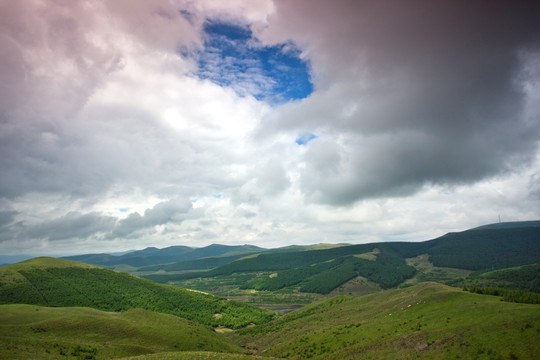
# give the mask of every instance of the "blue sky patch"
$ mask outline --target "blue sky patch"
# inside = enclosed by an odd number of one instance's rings
[[[264,46],[255,38],[249,27],[223,22],[207,21],[204,26],[204,48],[198,55],[198,61],[199,69],[197,74],[200,78],[209,80],[221,86],[231,87],[241,96],[253,95],[257,100],[264,100],[273,103],[281,103],[305,98],[314,92],[309,73],[309,64],[300,58],[300,50],[292,43],[286,43],[273,46]]]
[[[305,145],[311,141],[312,140],[316,139],[318,137],[314,134],[310,133],[305,133],[307,134],[303,134],[295,140],[298,145]]]

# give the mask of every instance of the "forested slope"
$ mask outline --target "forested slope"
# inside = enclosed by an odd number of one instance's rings
[[[0,304],[31,304],[60,307],[65,306],[83,306],[109,311],[123,311],[135,308],[140,308],[174,315],[212,327],[222,326],[237,328],[252,324],[260,324],[268,321],[273,317],[272,313],[238,302],[230,301],[223,298],[170,286],[162,285],[127,274],[61,259],[47,258],[37,258],[12,265],[0,267]]]
[[[377,243],[343,246],[326,249],[291,252],[267,252],[239,259],[217,267],[212,270],[179,274],[157,274],[144,276],[157,282],[165,283],[193,278],[207,278],[237,273],[272,272],[271,276],[264,276],[251,281],[243,287],[259,290],[275,290],[289,286],[299,286],[301,291],[326,294],[350,279],[361,276],[377,284],[382,288],[392,288],[414,275],[416,269],[406,264],[406,260],[426,253],[433,266],[470,270],[500,269],[515,266],[540,263],[540,222],[517,222],[485,226],[457,233],[450,233],[436,239],[422,242],[399,242]],[[371,259],[365,258],[362,254],[372,253],[378,251]]]

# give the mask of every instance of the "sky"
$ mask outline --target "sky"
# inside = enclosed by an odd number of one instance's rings
[[[199,247],[211,244],[251,244],[269,248],[293,244],[422,241],[489,223],[540,219],[540,22],[540,4],[528,1],[312,0],[233,0],[229,1],[207,0],[0,0],[0,254],[64,255],[107,252],[177,245]]]

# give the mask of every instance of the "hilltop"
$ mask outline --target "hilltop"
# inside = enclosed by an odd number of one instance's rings
[[[105,269],[64,259],[46,258],[36,258],[16,264],[0,267],[0,304],[29,304],[59,307],[88,307],[108,311],[125,311],[130,309],[139,308],[175,315],[188,320],[192,320],[209,327],[220,327],[237,328],[253,324],[259,324],[269,321],[273,314],[240,302],[232,301],[215,296],[172,286],[162,285],[124,273]]]

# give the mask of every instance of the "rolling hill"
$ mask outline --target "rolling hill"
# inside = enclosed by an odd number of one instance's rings
[[[68,308],[48,307],[16,304],[18,305],[0,305],[0,358],[5,359],[56,359],[60,358],[73,359],[106,359],[167,352],[190,351],[206,351],[226,353],[244,353],[241,348],[227,341],[216,333],[199,324],[173,316],[140,309],[134,309],[119,313],[102,311],[88,308]]]
[[[532,292],[540,294],[540,264],[534,264],[497,270],[473,273],[465,278],[460,279],[450,282],[451,286],[468,287],[486,287],[510,289]]]
[[[239,328],[252,324],[260,324],[270,320],[274,314],[246,304],[176,287],[162,285],[127,274],[63,259],[47,258],[36,258],[0,268],[0,304],[29,304],[59,307],[88,307],[108,311],[123,311],[138,308],[175,315],[211,327]]]
[[[473,294],[436,283],[423,283],[404,289],[394,289],[360,297],[342,296],[318,302],[284,316],[277,320],[256,328],[242,330],[236,341],[256,354],[291,359],[411,359],[415,358],[438,359],[540,359],[540,316],[539,305],[507,303],[500,301],[498,297]]]
[[[517,266],[540,263],[540,221],[497,224],[484,226],[457,233],[450,233],[436,239],[417,243],[405,242],[392,242],[342,246],[324,249],[293,252],[269,252],[248,256],[217,267],[212,270],[179,274],[152,274],[143,276],[157,282],[165,283],[196,278],[208,278],[241,273],[262,273],[259,277],[242,286],[249,289],[274,291],[287,287],[296,286],[300,291],[327,294],[346,282],[359,276],[363,277],[385,289],[397,286],[415,275],[418,269],[407,263],[408,259],[425,255],[430,263],[434,267],[471,271],[501,269]],[[178,270],[181,263],[175,265]]]
[[[430,260],[435,266],[456,268],[477,271],[499,269],[529,264],[540,263],[540,221],[528,221],[496,224],[488,225],[456,233],[450,233],[436,239],[420,243],[397,243],[395,249],[407,257],[413,257],[425,253],[429,255]]]
[[[276,291],[280,289],[293,287],[305,292],[327,294],[343,284],[360,276],[384,289],[394,287],[418,273],[419,269],[408,262],[411,258],[425,256],[430,265],[436,265],[438,272],[444,266],[457,275],[464,276],[473,270],[499,268],[540,262],[540,229],[537,222],[526,222],[477,228],[458,233],[451,233],[433,240],[417,243],[381,243],[343,246],[326,249],[295,252],[267,252],[242,258],[208,271],[177,274],[155,274],[142,276],[162,283],[175,282],[180,283],[189,279],[200,278],[218,278],[233,274],[250,274],[257,273],[261,275],[239,286],[247,289]],[[438,280],[436,276],[429,276],[423,280]],[[453,280],[452,276],[445,281]]]
[[[474,294],[440,284],[427,282],[403,289],[392,289],[361,297],[339,296],[317,302],[267,323],[242,329],[234,333],[217,333],[199,324],[170,315],[139,309],[133,309],[121,312],[106,312],[89,308],[69,307],[46,307],[34,305],[0,305],[0,357],[4,359],[30,358],[35,359],[126,359],[135,360],[168,359],[172,360],[197,359],[411,359],[538,359],[540,355],[539,333],[540,329],[540,305],[502,303],[498,297]]]
[[[38,359],[72,358],[91,359],[235,359],[283,358],[290,359],[410,359],[415,358],[438,359],[460,358],[497,359],[536,359],[540,357],[540,305],[507,303],[496,296],[480,295],[432,282],[424,282],[406,288],[386,290],[364,296],[332,296],[280,317],[247,305],[196,292],[158,284],[126,274],[66,260],[50,258],[38,258],[0,268],[0,316],[0,357],[7,359],[29,358]],[[538,266],[523,266],[518,268],[482,273],[503,281],[517,272],[527,282]],[[381,249],[352,257],[374,262],[387,250]],[[224,326],[238,330],[221,333]],[[23,301],[33,305],[21,305]]]

